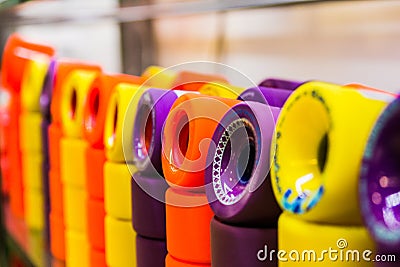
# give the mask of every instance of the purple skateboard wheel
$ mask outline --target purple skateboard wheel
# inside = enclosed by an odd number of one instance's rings
[[[264,80],[259,84],[259,86],[264,87],[275,88],[284,89],[292,91],[304,83],[305,82],[294,81],[279,79],[273,78],[269,78]]]
[[[43,118],[41,125],[42,149],[43,160],[42,171],[43,195],[44,195],[45,229],[45,236],[48,245],[50,241],[49,219],[50,209],[49,177],[49,161],[48,138],[48,128],[51,122],[50,109],[51,100],[54,81],[56,70],[56,61],[52,60],[49,65],[49,67],[46,74],[45,79],[40,97],[40,105],[41,111]]]
[[[216,148],[210,148],[207,161],[212,163],[207,168],[205,172],[206,192],[209,203],[216,216],[222,221],[229,224],[242,225],[249,227],[275,227],[281,210],[274,197],[271,185],[269,173],[271,164],[270,157],[270,149],[276,119],[281,109],[256,102],[244,102],[235,105],[227,112],[220,122],[212,138]]]
[[[211,221],[211,267],[224,267],[228,266],[233,267],[238,267],[249,266],[254,267],[261,266],[278,266],[276,257],[277,247],[277,228],[252,228],[233,226],[225,224],[219,221],[214,217]],[[270,252],[275,249],[275,253],[271,257]]]
[[[165,196],[165,192],[169,186],[162,177],[147,177],[139,173],[134,173],[131,184],[132,186],[132,221],[133,227],[138,234],[149,238],[158,239],[166,239],[166,227],[165,222],[166,218],[165,209],[165,199],[161,201],[151,195],[155,194],[158,196]]]
[[[52,60],[50,63],[48,70],[46,74],[44,83],[41,94],[40,99],[41,112],[44,118],[48,118],[50,121],[50,107],[52,95],[53,88],[54,86],[54,82],[56,74],[56,60]]]
[[[363,219],[373,238],[376,242],[379,250],[385,252],[400,253],[400,152],[400,99],[395,99],[384,111],[376,123],[370,135],[364,154],[361,172],[359,191],[360,202]]]
[[[260,87],[256,87],[247,89],[240,94],[238,98],[239,100],[248,101],[253,101],[262,103],[270,106],[282,108],[287,99],[293,91],[283,89],[264,87],[258,86]]]
[[[162,129],[168,114],[174,102],[178,97],[177,92],[170,90],[169,91],[158,89],[148,89],[141,97],[138,104],[138,110],[136,114],[135,124],[133,132],[133,145],[134,163],[138,170],[143,173],[153,174],[157,172],[162,174],[161,157],[161,137]]]
[[[158,240],[150,239],[137,235],[136,238],[136,243],[137,267],[165,267],[165,258],[167,254],[166,241],[164,240]]]

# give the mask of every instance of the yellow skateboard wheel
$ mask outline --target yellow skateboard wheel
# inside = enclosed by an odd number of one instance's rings
[[[152,87],[170,89],[172,86],[176,78],[177,74],[169,70],[162,67],[156,66],[150,66],[146,68],[142,74],[142,76],[145,80],[145,84],[148,86]]]
[[[358,180],[363,152],[370,132],[378,116],[387,104],[388,95],[342,87],[338,85],[320,82],[309,82],[299,87],[289,98],[282,110],[277,122],[275,143],[272,147],[271,152],[273,163],[271,170],[271,179],[276,199],[283,209],[297,215],[306,220],[316,222],[349,225],[358,225],[362,223],[358,197]]]
[[[47,71],[50,63],[50,58],[46,55],[42,55],[38,54],[31,58],[28,62],[24,69],[21,87],[21,101],[22,109],[26,111],[36,112],[40,112],[40,97],[44,83]]]
[[[81,70],[72,71],[66,79],[62,87],[62,91],[60,107],[63,133],[66,137],[79,138],[83,136],[84,118],[84,106],[86,103],[87,95],[91,85],[95,79],[99,72],[95,71]]]
[[[61,173],[61,178],[64,185],[69,185],[82,188],[86,188],[86,157],[85,155],[88,144],[85,140],[79,139],[66,138],[62,138],[60,143],[61,157],[61,167],[60,165]]]
[[[280,217],[278,223],[278,247],[280,256],[278,258],[279,266],[341,266],[362,267],[373,266],[374,245],[366,229],[362,226],[344,226],[324,224],[316,224],[301,220],[291,214],[284,212]],[[269,256],[268,248],[259,248],[262,250],[258,256],[262,259]]]
[[[20,124],[20,149],[24,152],[29,151],[27,152],[42,153],[42,138],[41,134],[42,130],[41,125],[43,119],[41,113],[25,112],[21,114],[19,122]]]
[[[132,226],[131,221],[119,220],[107,215],[105,219],[105,240],[106,262],[108,266],[117,267],[136,267],[136,234]]]
[[[244,88],[243,88],[223,83],[211,82],[202,86],[199,90],[200,93],[203,94],[212,96],[216,96],[233,99],[237,99],[240,94],[246,89]]]
[[[22,171],[24,186],[26,188],[40,190],[43,188],[43,183],[42,179],[43,158],[41,154],[35,153],[24,153],[21,160],[22,160]]]
[[[66,229],[82,232],[87,236],[87,204],[86,206],[87,200],[87,193],[84,189],[70,186],[64,185],[63,189],[64,195],[64,222]]]
[[[124,162],[131,162],[133,159],[133,153],[132,138],[134,121],[138,102],[145,89],[143,86],[130,84],[121,83],[116,86],[107,106],[107,111],[104,129],[104,143],[106,151],[106,158],[111,161],[123,163]]]
[[[43,230],[44,226],[44,201],[42,191],[37,189],[25,188],[24,192],[25,212],[25,220],[27,225],[29,229]]]
[[[89,267],[90,265],[89,248],[89,244],[86,236],[79,231],[67,230],[66,233],[66,254],[65,267]]]
[[[132,217],[132,208],[131,201],[132,203],[131,192],[131,179],[132,175],[130,171],[134,170],[136,168],[132,165],[128,166],[127,164],[121,163],[115,163],[107,161],[104,166],[104,196],[105,208],[106,214],[119,219],[130,220]]]

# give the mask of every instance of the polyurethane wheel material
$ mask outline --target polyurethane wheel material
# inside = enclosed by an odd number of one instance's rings
[[[165,267],[165,258],[167,254],[166,244],[166,240],[159,240],[151,239],[137,235],[136,238],[136,245],[137,263],[137,267],[145,267],[149,266],[156,267]]]
[[[65,267],[65,262],[62,260],[58,259],[54,257],[51,257],[51,266],[54,267]]]
[[[66,232],[66,267],[73,267],[77,266],[84,267],[90,267],[90,250],[88,241],[86,236],[82,233],[78,231],[68,230]]]
[[[38,190],[42,190],[43,188],[42,166],[43,160],[42,155],[38,153],[24,153],[22,156],[22,167],[23,167],[22,171],[24,188],[26,189],[29,188]]]
[[[104,129],[104,144],[106,152],[106,158],[111,161],[123,163],[124,162],[131,162],[133,158],[132,151],[132,135],[138,101],[145,90],[145,87],[137,85],[123,83],[116,86],[112,94],[108,103]]]
[[[277,262],[276,255],[270,258],[270,255],[265,253],[265,246],[267,246],[268,252],[272,250],[277,251],[278,242],[277,244],[278,235],[276,228],[254,228],[234,226],[222,223],[214,217],[211,221],[211,256],[212,254],[211,265],[214,267],[222,267],[226,266],[235,267],[250,266],[255,267],[260,266],[277,266]]]
[[[20,116],[19,122],[20,124],[20,133],[19,131],[20,136],[19,141],[20,139],[20,147],[21,151],[25,152],[42,153],[41,126],[43,119],[41,114],[37,112],[36,113],[32,112],[23,112]]]
[[[21,87],[21,102],[22,110],[33,112],[40,112],[40,97],[44,83],[46,75],[50,62],[50,58],[46,55],[40,55],[40,54],[32,57],[27,63],[24,70]]]
[[[105,252],[100,250],[98,250],[91,248],[89,254],[90,252],[90,266],[93,267],[107,267],[105,257]]]
[[[21,169],[20,168],[16,169],[14,169],[16,166],[15,162],[10,166],[12,166],[10,171],[11,175],[10,186],[10,191],[9,195],[10,201],[10,208],[12,213],[17,217],[22,219],[24,216],[25,210],[24,206],[24,202],[23,195],[24,197],[23,189],[23,185]],[[12,158],[16,161],[18,159]],[[20,162],[19,165],[21,165]]]
[[[107,161],[104,166],[104,194],[105,210],[107,214],[115,218],[126,220],[132,220],[132,210],[131,183],[132,176],[130,170],[132,170],[136,167],[123,163],[115,163]]]
[[[91,166],[86,166],[86,151],[88,147],[88,144],[85,140],[72,138],[61,138],[60,151],[61,149],[61,178],[64,185],[68,185],[82,188],[86,188],[86,168]]]
[[[106,214],[105,224],[106,258],[106,262],[108,266],[125,267],[136,267],[136,234],[133,229],[130,221],[120,220],[114,218]]]
[[[101,200],[104,200],[104,165],[106,161],[104,149],[98,149],[91,147],[87,147],[86,154],[86,186],[89,197]]]
[[[64,219],[65,227],[70,230],[81,232],[87,237],[87,231],[89,226],[87,224],[88,220],[87,219],[88,214],[87,205],[88,198],[87,197],[87,193],[85,189],[66,185],[63,186],[64,202]]]
[[[144,82],[147,86],[151,87],[169,89],[171,88],[175,79],[177,74],[165,68],[158,66],[148,66],[144,71],[141,76],[145,81]]]
[[[73,70],[69,75],[64,82],[62,87],[60,107],[61,109],[61,114],[63,134],[67,137],[76,138],[83,138],[84,112],[84,107],[86,104],[89,89],[96,78],[100,73],[95,71],[77,70]]]
[[[258,86],[260,87],[256,87],[247,89],[241,93],[238,99],[245,101],[254,101],[269,105],[270,106],[282,108],[287,99],[291,95],[292,91],[286,89],[272,88]]]
[[[165,259],[165,267],[211,267],[211,265],[210,264],[206,264],[192,263],[179,260],[173,257],[169,254],[168,253]]]
[[[64,89],[65,86],[71,85],[71,80],[70,78],[71,74],[78,70],[84,71],[84,73],[100,73],[101,69],[99,66],[65,60],[57,60],[56,69],[56,78],[54,82],[54,86],[51,101],[50,110],[52,118],[52,122],[56,124],[62,124],[62,101],[65,104],[72,104],[74,101],[67,103],[66,102],[73,99],[63,99],[65,94]],[[87,82],[84,82],[80,85],[87,84]],[[70,111],[68,108],[66,112]],[[80,80],[78,78],[78,83]],[[85,90],[80,90],[81,92]],[[76,79],[73,81],[76,82]],[[71,90],[68,91],[71,93]]]
[[[245,90],[245,88],[239,87],[225,83],[219,82],[211,82],[203,85],[198,89],[199,93],[212,96],[217,96],[226,98],[235,99]]]
[[[220,120],[231,107],[240,102],[237,100],[194,94],[186,94],[179,97],[175,102],[166,120],[163,133],[163,145],[162,162],[163,172],[166,179],[171,186],[179,187],[192,187],[191,188],[204,186],[204,170],[210,162],[206,162],[207,154],[213,133]]]
[[[49,125],[48,130],[48,143],[49,149],[48,147],[50,169],[54,170],[55,171],[60,172],[61,168],[60,163],[61,165],[61,151],[60,147],[61,145],[62,133],[61,126],[53,123]]]
[[[177,75],[176,79],[174,80],[172,88],[175,90],[196,91],[197,91],[206,84],[210,82],[217,82],[228,83],[227,79],[220,75],[209,74],[205,74],[196,72],[188,71],[180,71]]]
[[[267,78],[260,83],[259,86],[263,87],[272,88],[286,89],[287,90],[293,91],[296,89],[305,82],[301,82],[297,81],[280,79],[272,78]]]
[[[132,197],[132,225],[138,235],[155,239],[166,239],[165,221],[166,219],[165,210],[165,198],[159,200],[160,196],[165,196],[165,192],[169,186],[162,177],[155,177],[147,176],[138,172],[133,174],[131,191]]]
[[[186,191],[179,191],[173,188],[169,188],[166,192],[166,222],[167,248],[168,252],[173,256],[184,261],[209,264],[211,260],[210,251],[210,222],[213,214],[208,204],[206,195],[203,193],[193,193]]]
[[[65,260],[65,230],[63,218],[64,217],[60,217],[52,213],[51,212],[49,216],[50,226],[50,234],[51,238],[50,241],[50,250],[52,255],[56,258],[60,260]]]
[[[318,224],[302,220],[297,216],[285,212],[279,217],[278,228],[278,250],[282,250],[286,253],[279,252],[278,258],[279,266],[361,266],[373,266],[374,252],[375,250],[373,242],[364,226],[349,226],[325,224]],[[263,254],[270,254],[271,250],[265,249]],[[370,258],[369,262],[362,257]],[[356,260],[358,255],[360,260]],[[276,252],[273,256],[277,256]],[[259,248],[264,250],[264,247]],[[371,252],[364,252],[369,250]]]
[[[63,188],[61,179],[60,174],[59,172],[53,170],[49,170],[49,181],[50,203],[50,207],[51,213],[55,214],[58,216],[63,217],[64,212],[63,195]]]
[[[43,195],[41,190],[29,188],[25,188],[24,192],[25,210],[25,220],[26,224],[30,229],[43,230],[44,228],[44,221],[45,217],[44,210],[44,202]]]
[[[40,96],[40,111],[44,118],[50,121],[51,116],[50,109],[53,94],[53,90],[55,81],[56,71],[57,61],[53,58],[49,63],[48,69],[44,79],[43,86]]]
[[[395,252],[399,253],[400,237],[400,183],[399,185],[400,169],[399,163],[400,157],[400,150],[398,143],[400,132],[399,124],[400,120],[400,99],[396,99],[386,108],[377,121],[370,134],[364,154],[363,162],[359,186],[359,200],[364,221],[373,238],[382,252]]]
[[[276,199],[283,209],[296,215],[303,219],[315,222],[348,225],[361,225],[361,217],[358,199],[358,181],[363,151],[374,122],[387,103],[383,101],[371,98],[367,91],[362,91],[322,82],[307,82],[294,91],[285,104],[278,119],[276,129],[276,143],[271,150],[271,156],[274,160],[271,170],[271,179]]]
[[[162,151],[161,144],[161,135],[164,124],[172,105],[179,96],[188,92],[170,90],[154,89],[152,88],[147,90],[142,95],[138,103],[138,105],[133,132],[133,158],[134,164],[140,172],[153,175],[162,174],[161,155]]]
[[[56,53],[52,47],[41,44],[30,42],[22,38],[17,34],[12,34],[7,40],[2,57],[2,64],[1,83],[5,88],[10,89],[16,92],[20,92],[23,75],[23,71],[29,59],[40,54],[45,56],[46,55],[50,57]]]
[[[96,77],[92,83],[87,94],[87,100],[83,110],[84,132],[84,136],[91,146],[97,148],[103,148],[104,144],[103,140],[104,126],[108,101],[115,86],[120,83],[124,83],[139,84],[143,83],[143,78],[124,74],[114,75],[109,75],[103,74]]]
[[[105,214],[104,203],[102,200],[98,200],[89,198],[87,204],[87,210],[88,214],[87,215],[88,223],[87,221],[88,229],[88,239],[90,244],[92,248],[99,250],[103,250],[104,252],[105,247],[104,226]]]
[[[278,216],[282,212],[274,197],[269,174],[271,165],[270,154],[276,119],[281,109],[260,103],[248,101],[237,104],[230,109],[220,121],[212,137],[213,142],[216,148],[209,149],[207,162],[211,162],[205,172],[206,193],[211,208],[216,216],[223,222],[250,227],[276,227]]]

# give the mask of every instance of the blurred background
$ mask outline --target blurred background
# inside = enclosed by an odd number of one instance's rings
[[[357,82],[393,91],[400,89],[400,1],[277,1],[243,0],[215,1],[137,0],[97,0],[29,1],[16,5],[16,1],[0,1],[0,23],[1,47],[11,32],[17,31],[27,38],[53,45],[61,57],[72,57],[101,64],[106,71],[140,74],[146,66],[154,64],[166,67],[188,61],[203,60],[220,62],[236,68],[256,82],[268,77],[278,77],[302,80],[316,79],[340,83]]]

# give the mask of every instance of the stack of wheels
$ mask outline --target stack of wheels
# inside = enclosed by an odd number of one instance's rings
[[[137,267],[144,267],[148,266],[161,267],[165,266],[165,258],[167,254],[166,244],[165,207],[165,193],[168,187],[163,175],[162,167],[161,163],[162,143],[161,137],[162,129],[168,114],[174,102],[179,96],[188,92],[157,89],[152,88],[147,90],[140,98],[138,105],[133,133],[133,156],[134,164],[138,171],[133,175],[131,184],[132,188],[132,224],[137,234],[136,241]]]
[[[69,77],[72,72],[78,70],[87,70],[98,69],[95,67],[71,61],[57,60],[54,64],[53,76],[49,71],[47,83],[42,93],[41,102],[43,106],[43,112],[49,116],[43,126],[47,128],[47,136],[43,138],[47,140],[49,163],[48,181],[49,187],[50,212],[49,219],[50,245],[50,250],[53,257],[61,261],[66,261],[65,248],[64,200],[63,187],[61,177],[61,140],[63,136],[62,129],[61,105],[64,87],[64,83]],[[51,123],[47,126],[47,122]]]
[[[42,118],[41,127],[42,154],[43,160],[41,168],[42,168],[42,184],[43,188],[42,192],[44,197],[44,202],[45,230],[45,235],[47,248],[51,247],[50,246],[50,213],[51,209],[49,181],[50,164],[49,141],[48,129],[50,125],[51,121],[51,117],[50,108],[55,77],[57,61],[54,59],[50,61],[47,72],[45,76],[42,89],[40,95],[40,110]]]
[[[207,164],[206,157],[212,135],[220,120],[229,108],[241,101],[219,97],[189,93],[181,96],[175,101],[167,118],[164,127],[162,141],[162,167],[165,178],[170,187],[166,192],[166,224],[167,246],[168,255],[166,261],[166,267],[181,266],[210,266],[211,262],[210,237],[210,222],[213,215],[206,198],[204,183],[204,174]]]
[[[87,217],[87,204],[86,175],[86,152],[88,144],[83,138],[83,111],[86,104],[89,88],[102,71],[98,66],[91,66],[85,69],[75,69],[70,71],[62,82],[60,93],[60,101],[59,106],[61,119],[62,137],[60,143],[60,168],[63,196],[64,213],[65,235],[65,251],[66,265],[71,267],[80,266],[90,266],[89,249]]]
[[[43,171],[43,160],[44,162],[43,152],[41,126],[43,119],[40,109],[40,95],[44,84],[45,78],[50,62],[50,57],[41,55],[37,55],[30,60],[25,66],[21,91],[21,101],[20,130],[20,142],[24,191],[25,221],[28,228],[39,231],[43,231],[45,224],[45,202],[44,188],[42,175]]]
[[[20,96],[24,71],[28,62],[34,57],[38,56],[51,57],[54,55],[54,51],[51,47],[25,41],[19,35],[15,34],[9,37],[5,46],[2,61],[1,84],[7,93],[9,100],[7,110],[8,120],[4,128],[3,135],[5,147],[5,152],[7,159],[4,179],[9,183],[10,208],[13,215],[20,218],[24,218],[24,202],[23,188],[22,167],[20,151],[20,125],[19,118],[21,110],[21,96]],[[24,53],[19,53],[19,51],[24,51]]]
[[[208,153],[208,160],[210,164],[205,171],[206,192],[209,204],[215,215],[211,222],[211,246],[212,256],[211,265],[217,267],[230,266],[277,266],[276,257],[267,257],[265,262],[256,256],[267,245],[269,250],[277,250],[277,220],[281,211],[273,195],[269,174],[270,166],[270,149],[276,120],[283,105],[295,87],[276,88],[260,86],[246,90],[237,98],[244,101],[230,108],[221,120],[212,137],[216,148],[211,148]]]
[[[372,237],[376,243],[376,248],[379,258],[375,258],[375,266],[380,267],[390,267],[398,266],[398,262],[400,258],[400,220],[399,203],[400,195],[399,191],[400,186],[399,182],[400,172],[399,164],[400,156],[398,142],[400,135],[399,125],[400,119],[400,101],[397,97],[383,112],[376,123],[370,135],[364,154],[359,189],[360,202],[363,219]]]
[[[377,92],[357,90],[353,88],[320,82],[308,82],[299,87],[289,98],[283,108],[276,127],[276,142],[271,151],[273,162],[271,179],[275,196],[284,211],[278,221],[278,249],[287,252],[278,254],[279,266],[315,266],[372,266],[374,261],[362,258],[365,254],[369,257],[374,249],[374,245],[362,223],[358,197],[358,182],[363,151],[374,122],[387,103],[388,95],[383,95]],[[328,249],[335,252],[327,254]]]
[[[140,84],[143,80],[138,77],[126,75],[110,75],[102,74],[95,79],[91,85],[87,95],[87,100],[83,111],[84,115],[83,124],[84,122],[84,136],[88,144],[85,155],[86,159],[86,185],[88,197],[87,198],[87,217],[88,233],[90,266],[97,267],[107,266],[105,254],[105,230],[104,223],[105,219],[104,196],[104,165],[106,161],[104,146],[104,129],[107,107],[112,91],[117,84],[124,82],[128,82],[136,84]]]
[[[136,169],[132,163],[132,150],[127,148],[132,148],[132,138],[123,139],[123,136],[132,136],[134,122],[135,118],[134,116],[139,99],[145,90],[145,87],[138,85],[126,83],[119,83],[114,89],[108,102],[105,120],[104,131],[104,144],[106,155],[106,162],[104,166],[104,186],[105,222],[105,241],[106,263],[108,267],[132,266],[136,266],[136,233],[132,227],[131,182],[131,174],[136,173]]]

